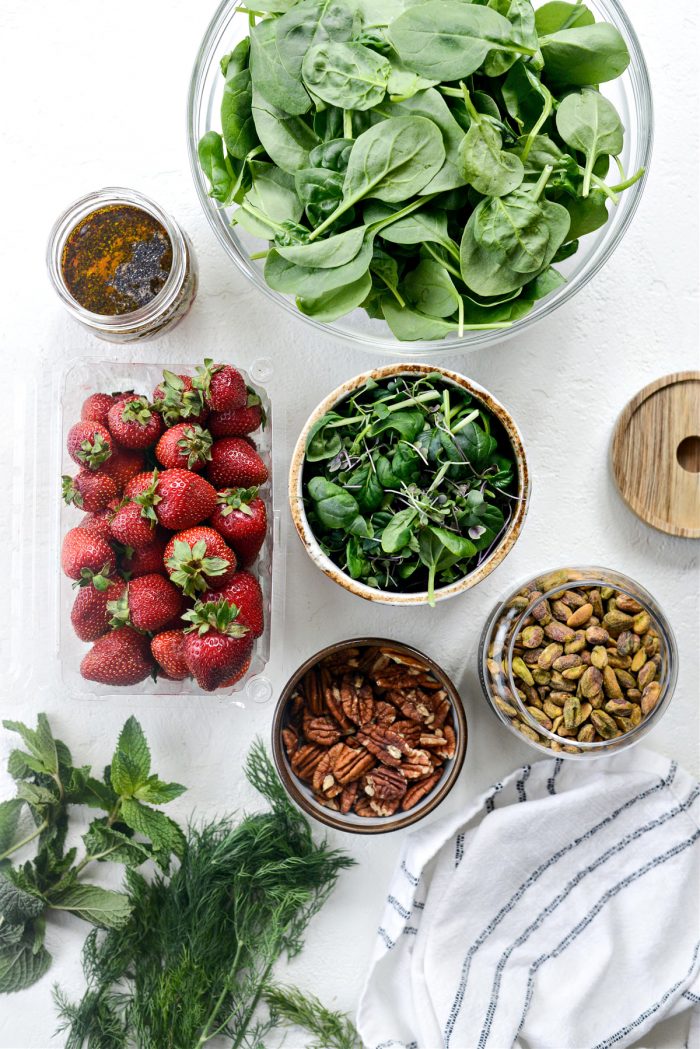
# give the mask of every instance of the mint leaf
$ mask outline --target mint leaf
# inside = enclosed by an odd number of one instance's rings
[[[45,714],[39,714],[37,720],[37,731],[32,730],[22,723],[5,719],[2,726],[19,734],[31,755],[43,767],[33,770],[54,774],[58,771],[58,755],[55,741]]]
[[[110,781],[113,789],[118,796],[131,797],[145,781],[138,764],[128,755],[118,749],[114,755],[110,769]]]
[[[18,797],[26,801],[33,807],[39,809],[48,806],[56,804],[58,799],[54,793],[47,788],[28,782],[19,782],[17,789],[17,793]]]
[[[17,837],[17,829],[23,805],[22,799],[16,798],[0,803],[0,856],[8,850],[14,845]]]
[[[128,867],[137,867],[151,857],[151,851],[149,846],[133,840],[126,835],[108,826],[100,820],[94,820],[83,838],[87,852],[92,858],[102,862],[109,861],[122,863]]]
[[[40,896],[17,886],[10,878],[10,874],[6,871],[0,874],[0,915],[2,923],[6,922],[12,924],[22,923],[41,914],[46,906],[44,899]]]
[[[81,883],[71,886],[51,898],[49,904],[52,908],[69,911],[95,925],[105,928],[119,928],[127,922],[131,912],[131,908],[127,895],[94,885]]]
[[[160,780],[156,775],[152,775],[135,793],[135,797],[142,801],[150,802],[156,804],[163,804],[171,801],[178,797],[185,792],[187,788],[180,784],[176,783],[167,783]]]
[[[161,858],[165,858],[171,853],[182,856],[185,845],[185,839],[183,833],[177,824],[161,811],[145,805],[134,799],[125,799],[122,804],[121,815],[124,822],[131,828],[151,840],[155,850]]]
[[[21,941],[24,934],[24,924],[8,924],[3,922],[0,926],[0,954],[7,947],[15,945]]]
[[[109,785],[95,778],[90,775],[90,765],[79,768],[73,768],[65,788],[66,799],[73,804],[81,804],[111,812],[117,803],[118,797]]]
[[[28,777],[32,772],[45,775],[49,775],[43,762],[30,754],[20,750],[14,749],[10,754],[7,767],[10,774],[16,781]]]
[[[16,992],[30,986],[42,977],[51,965],[51,956],[42,944],[37,949],[34,944],[26,939],[14,946],[10,946],[0,950],[0,993]]]
[[[110,776],[112,786],[118,794],[130,796],[145,783],[149,775],[151,760],[149,748],[140,724],[132,715],[125,723],[120,735],[112,762]]]

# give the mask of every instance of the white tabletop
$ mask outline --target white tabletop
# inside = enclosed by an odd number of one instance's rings
[[[277,692],[289,670],[325,643],[368,632],[412,642],[436,658],[459,683],[471,734],[465,769],[441,813],[447,813],[534,753],[501,730],[480,696],[474,659],[484,618],[512,582],[561,564],[592,563],[615,567],[644,583],[668,613],[680,644],[680,672],[675,700],[648,744],[699,774],[697,542],[666,537],[642,524],[624,507],[611,481],[607,458],[611,429],[622,406],[642,386],[665,373],[698,367],[697,6],[695,0],[677,0],[661,9],[656,0],[636,0],[628,5],[650,65],[656,111],[656,138],[652,171],[633,226],[603,272],[571,302],[524,336],[480,352],[440,359],[486,386],[509,407],[523,432],[534,482],[531,508],[521,539],[507,560],[478,588],[435,609],[391,610],[362,603],[319,575],[294,536],[288,533],[286,629],[275,641],[269,672]],[[185,99],[192,61],[214,5],[190,0],[122,0],[118,5],[77,0],[5,0],[0,7],[0,91],[3,99],[0,341],[3,364],[21,370],[22,382],[45,382],[47,370],[76,355],[121,352],[99,343],[70,320],[48,286],[43,260],[47,232],[61,208],[81,194],[104,185],[131,185],[158,200],[190,233],[200,264],[200,295],[188,319],[170,335],[143,347],[142,360],[195,363],[207,354],[247,364],[263,353],[273,358],[290,441],[320,398],[342,381],[380,360],[324,338],[272,305],[232,268],[198,206],[186,156]],[[273,702],[243,710],[215,697],[165,703],[137,695],[112,701],[65,699],[58,687],[51,641],[26,622],[27,646],[35,666],[31,688],[0,686],[3,715],[31,721],[43,709],[81,762],[106,763],[123,720],[133,711],[145,727],[159,773],[189,785],[189,791],[169,808],[176,817],[213,816],[255,801],[240,772],[253,736],[268,737]],[[401,833],[371,839],[331,834],[357,861],[309,930],[304,952],[282,976],[351,1012],[358,998],[386,883],[401,842]],[[47,940],[55,960],[48,976],[27,992],[0,1000],[0,1048],[24,1049],[60,1045],[50,994],[54,980],[76,996],[82,987],[78,951],[87,928],[74,918],[50,922]],[[19,450],[5,425],[0,442],[3,485],[14,480],[16,499],[26,483],[17,463],[27,454],[48,470],[46,435],[39,431]],[[665,1024],[644,1044],[659,1049],[684,1044],[683,1025]],[[37,558],[49,580],[57,569],[39,546]],[[2,772],[0,798],[9,796],[11,783]],[[3,732],[0,747],[3,766],[10,739]]]

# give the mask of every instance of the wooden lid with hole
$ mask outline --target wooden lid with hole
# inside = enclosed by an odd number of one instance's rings
[[[651,526],[668,534],[691,538],[700,538],[700,372],[690,371],[671,374],[659,379],[642,389],[627,405],[619,416],[612,438],[611,457],[613,475],[622,497],[635,514]]]

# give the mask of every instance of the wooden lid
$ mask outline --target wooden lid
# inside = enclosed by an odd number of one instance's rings
[[[668,534],[700,539],[700,372],[689,371],[671,374],[659,379],[642,389],[627,405],[619,416],[613,435],[611,451],[613,475],[622,497],[635,514],[648,524]]]

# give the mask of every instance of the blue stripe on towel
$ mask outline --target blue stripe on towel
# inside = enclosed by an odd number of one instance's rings
[[[671,785],[677,772],[677,762],[671,762],[667,776],[657,784],[646,789],[627,801],[590,829],[554,854],[534,871],[518,889],[479,936],[470,948],[463,962],[460,980],[444,1033],[445,1049],[447,1049],[465,996],[472,959],[476,952],[532,885],[556,862],[583,842],[590,839],[600,830],[611,823],[622,813],[647,797]],[[503,787],[499,783],[494,789],[494,793]]]
[[[695,946],[690,966],[684,976],[668,989],[660,999],[640,1014],[638,1018],[619,1030],[613,1035],[596,1045],[593,1049],[609,1049],[632,1032],[658,1011],[681,985],[690,977],[695,967],[700,949],[700,940]],[[700,1001],[697,996],[691,996],[691,1000]],[[689,992],[685,992],[686,998]]]

